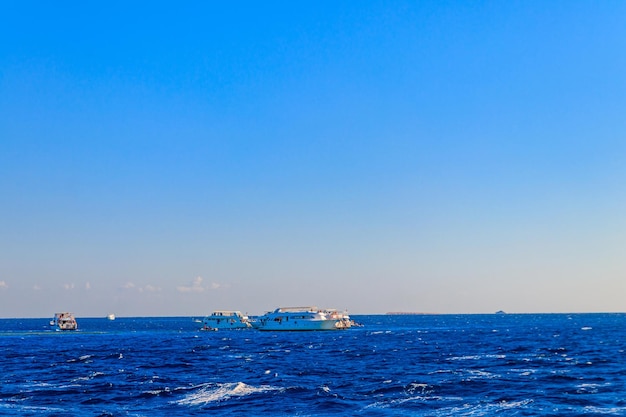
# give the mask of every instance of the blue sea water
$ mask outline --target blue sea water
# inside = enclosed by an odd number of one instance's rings
[[[322,332],[261,332],[253,330],[200,332],[194,318],[119,318],[113,322],[102,318],[78,318],[78,332],[59,332],[51,330],[47,319],[2,319],[0,323],[0,415],[5,416],[331,416],[559,416],[626,415],[626,314],[601,314],[495,315],[353,316],[364,327]]]

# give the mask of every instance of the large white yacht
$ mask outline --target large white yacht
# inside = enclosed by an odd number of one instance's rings
[[[246,315],[244,315],[239,311],[216,310],[210,315],[204,318],[202,330],[225,329],[243,329],[250,328],[251,326],[249,319]]]
[[[73,314],[68,312],[64,312],[60,313],[56,313],[52,321],[51,319],[50,325],[55,327],[58,330],[76,330],[78,326],[75,318]]]
[[[264,331],[299,331],[322,330],[334,330],[338,329],[337,325],[339,318],[332,318],[323,311],[315,307],[281,307],[258,318],[258,329]]]

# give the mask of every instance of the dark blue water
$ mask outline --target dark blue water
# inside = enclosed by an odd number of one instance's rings
[[[316,416],[341,415],[386,416],[487,416],[626,415],[626,314],[502,315],[354,316],[365,326],[342,331],[277,333],[250,330],[236,331],[200,332],[192,318],[119,318],[115,320],[77,318],[80,328],[76,333],[51,331],[47,319],[0,319],[0,416],[150,416],[227,415]]]

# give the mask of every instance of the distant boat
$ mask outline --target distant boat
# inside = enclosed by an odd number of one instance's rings
[[[64,312],[60,313],[56,313],[52,321],[51,319],[50,325],[56,327],[57,330],[76,330],[78,326],[75,318],[73,314],[68,312]]]
[[[113,320],[117,319],[116,318],[115,314],[111,314],[113,313],[107,315],[107,319],[112,321]]]
[[[281,307],[258,318],[258,329],[264,331],[300,331],[323,330],[337,330],[340,318],[331,318],[328,313],[315,307]]]
[[[498,312],[497,310],[495,314],[506,314],[506,312],[502,310],[499,310]]]
[[[248,317],[239,311],[217,310],[218,311],[213,311],[211,315],[205,317],[203,321],[203,330],[222,329],[244,329],[252,327]]]

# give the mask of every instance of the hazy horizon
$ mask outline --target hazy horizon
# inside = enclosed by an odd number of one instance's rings
[[[395,316],[393,315],[403,316],[407,315],[412,316],[482,316],[502,314],[511,315],[583,315],[626,314],[626,312],[533,312],[513,312],[457,313],[441,313],[419,312],[397,312],[373,313],[352,313],[348,311],[348,313],[351,317],[366,316]],[[192,315],[179,315],[165,316],[161,315],[141,316],[124,316],[116,315],[113,320],[122,319],[128,319],[171,318],[178,318],[201,319],[211,314],[210,312]],[[49,322],[54,315],[54,313],[49,316],[35,317],[0,317],[0,319],[12,319],[43,320]],[[73,314],[76,319],[96,319],[109,320],[108,315],[104,316],[83,316],[68,312]],[[256,313],[241,311],[248,316],[257,316],[269,312],[268,310]]]

